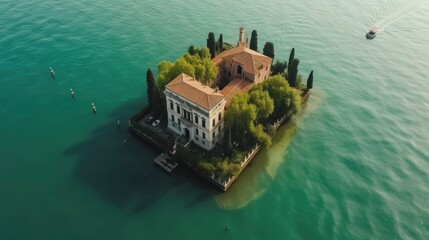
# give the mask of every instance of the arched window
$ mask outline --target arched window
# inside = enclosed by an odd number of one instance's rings
[[[237,73],[238,75],[242,75],[243,73],[243,67],[240,65],[238,65],[237,69]]]

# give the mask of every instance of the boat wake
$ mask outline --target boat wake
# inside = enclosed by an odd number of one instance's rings
[[[385,31],[388,26],[402,19],[410,16],[414,14],[418,11],[421,10],[424,3],[425,2],[421,0],[413,1],[397,0],[388,1],[383,7],[378,10],[376,14],[371,21],[369,29],[373,26],[379,26],[379,32]]]

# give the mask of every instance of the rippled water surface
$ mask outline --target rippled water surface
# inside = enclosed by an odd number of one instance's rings
[[[343,1],[338,0],[234,1],[139,1],[131,0],[109,1],[55,1],[49,0],[9,1],[0,1],[0,117],[0,239],[429,239],[429,95],[428,91],[429,47],[429,2],[423,0]],[[315,72],[315,88],[306,109],[279,130],[275,143],[268,151],[262,151],[228,192],[221,193],[183,168],[170,176],[155,167],[151,160],[159,153],[143,142],[132,137],[125,127],[128,118],[146,104],[145,72],[148,67],[155,69],[158,62],[164,59],[173,60],[185,51],[189,45],[204,46],[208,32],[223,33],[224,41],[236,43],[240,26],[244,26],[249,37],[252,29],[258,29],[259,50],[267,40],[275,44],[275,59],[287,60],[292,46],[301,61],[299,69],[305,80],[311,70]],[[365,40],[365,34],[374,24],[382,29],[373,41]],[[56,70],[56,78],[50,78],[49,66]],[[91,102],[96,104],[98,112],[92,115]],[[76,92],[76,100],[70,98],[70,88]],[[121,130],[116,127],[118,118],[122,123]]]

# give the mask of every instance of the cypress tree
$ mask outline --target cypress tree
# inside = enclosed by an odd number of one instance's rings
[[[250,45],[250,49],[255,50],[253,51],[258,51],[257,35],[257,31],[255,30],[253,30],[251,36]]]
[[[215,36],[213,32],[210,32],[208,36],[207,43],[207,48],[209,49],[211,56],[211,58],[214,58],[215,56]]]
[[[146,78],[147,89],[147,93],[148,103],[150,108],[153,108],[153,89],[156,84],[154,76],[152,70],[149,68],[148,67]]]
[[[313,70],[312,70],[307,80],[307,91],[313,88]]]
[[[218,40],[219,52],[223,52],[223,36],[221,33]]]
[[[287,62],[282,62],[278,60],[277,60],[273,66],[272,67],[272,71],[271,75],[282,74],[284,73],[288,65]]]
[[[298,60],[300,59],[294,58],[292,61],[290,68],[288,72],[288,81],[290,86],[293,87],[298,87],[296,86],[297,84],[298,66],[298,65],[300,61]]]
[[[161,109],[162,111],[161,104],[160,93],[158,88],[155,84],[153,87],[153,96],[152,100],[153,104],[152,111],[154,116],[157,117],[160,115],[161,115]]]
[[[266,42],[266,43],[263,49],[263,54],[274,59],[274,44],[271,42]]]
[[[193,45],[192,45],[188,48],[188,52],[190,55],[194,55],[195,53],[195,49]]]
[[[288,65],[288,75],[289,73],[289,69],[291,65],[294,58],[295,51],[293,47],[290,53]]]

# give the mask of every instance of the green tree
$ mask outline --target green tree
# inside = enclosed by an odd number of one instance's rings
[[[272,113],[274,106],[267,92],[263,92],[256,88],[252,90],[252,101],[250,95],[251,94],[242,93],[238,94],[232,98],[231,103],[226,112],[225,117],[227,124],[233,128],[236,139],[240,139],[242,144],[247,138],[246,133],[250,134],[256,141],[266,147],[271,146],[271,136],[265,132],[262,124],[257,123],[257,116],[266,116]],[[257,109],[257,106],[251,102],[255,102],[261,106],[269,108],[267,109]],[[270,102],[273,107],[270,107]]]
[[[153,94],[152,98],[153,106],[152,111],[154,116],[156,117],[160,116],[162,112],[161,101],[160,93],[158,88],[155,84],[153,87]]]
[[[294,58],[291,64],[289,69],[288,67],[288,79],[287,79],[290,85],[291,86],[296,88],[298,85],[297,79],[298,73],[298,67],[300,60],[296,58]]]
[[[224,160],[222,161],[217,163],[216,166],[216,167],[220,173],[220,178],[225,181],[229,179],[229,178],[238,174],[241,169],[241,168],[240,164],[230,163],[226,160]]]
[[[285,71],[288,65],[287,62],[282,62],[278,60],[277,60],[273,66],[272,69],[272,73],[271,73],[272,75],[283,74]]]
[[[203,78],[199,79],[203,84],[208,85],[216,76],[218,72],[218,69],[214,63],[209,59],[203,59],[203,65],[205,68],[205,73]]]
[[[257,115],[256,122],[260,122],[265,119],[269,117],[269,116],[274,110],[274,102],[272,98],[270,97],[268,92],[261,89],[252,89],[249,93],[249,103],[254,104],[256,107],[257,111]]]
[[[158,66],[158,86],[162,91],[168,83],[179,75],[179,74],[184,73],[190,76],[193,76],[203,84],[208,84],[217,74],[218,69],[213,62],[209,57],[208,51],[207,47],[202,49],[194,49],[195,54],[193,56],[187,52],[173,63],[166,61],[162,61]]]
[[[275,75],[265,80],[262,84],[262,89],[268,92],[270,96],[274,102],[274,109],[276,109],[275,113],[275,117],[280,117],[287,113],[288,111],[292,111],[294,113],[298,112],[300,109],[301,98],[299,90],[290,87],[287,81],[283,77],[279,75]]]
[[[296,79],[296,87],[294,88],[301,89],[301,84],[302,86],[301,82],[302,84],[302,75],[300,74],[299,73]]]
[[[230,152],[230,162],[233,163],[241,164],[241,163],[244,159],[244,157],[243,152],[239,151],[233,150],[231,154]]]
[[[288,65],[287,68],[288,66],[288,76],[289,74],[289,69],[291,65],[294,58],[295,53],[295,49],[293,47],[290,53]]]
[[[195,49],[193,45],[192,45],[188,48],[188,52],[190,55],[194,55],[195,53]]]
[[[154,76],[152,70],[149,68],[148,68],[146,76],[147,94],[149,108],[153,109],[153,89],[156,84]]]
[[[210,59],[210,52],[208,48],[201,48],[203,49],[198,49],[198,55],[199,55],[201,59]]]
[[[218,40],[218,49],[220,53],[223,52],[224,48],[223,47],[223,36],[221,33]]]
[[[258,51],[258,46],[257,31],[255,30],[253,30],[251,34],[250,47],[250,49],[255,50],[253,51]]]
[[[271,42],[266,42],[266,43],[263,49],[263,54],[274,59],[274,44]]]
[[[161,61],[158,65],[158,75],[157,82],[160,89],[164,89],[165,85],[169,83],[168,82],[172,80],[169,73],[173,65],[174,64],[168,61]]]
[[[215,56],[215,36],[213,32],[210,32],[208,35],[207,44],[207,48],[209,49],[211,56],[211,58],[214,58]]]
[[[206,162],[199,162],[199,166],[203,171],[204,172],[208,175],[212,175],[215,172],[216,168],[212,163]]]
[[[312,70],[307,80],[307,88],[306,86],[307,91],[313,88],[313,70]]]
[[[266,126],[266,131],[271,137],[275,137],[274,136],[276,132],[276,128],[273,126],[275,125],[269,124]]]
[[[256,124],[258,125],[251,124],[250,128],[250,132],[257,142],[263,146],[264,148],[268,148],[272,143],[271,136],[266,132],[265,132],[263,127],[262,124]]]
[[[255,120],[257,116],[256,107],[254,104],[248,104],[249,95],[244,93],[239,93],[232,98],[230,106],[227,109],[225,115],[226,124],[231,127],[234,131],[235,137],[234,139],[243,139],[246,131],[249,131],[251,125]]]
[[[194,48],[193,51],[195,53],[190,55],[198,55],[201,59],[208,58],[210,59],[210,53],[209,49],[205,47],[206,48]],[[189,51],[188,52],[189,54]]]

